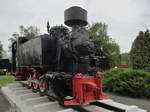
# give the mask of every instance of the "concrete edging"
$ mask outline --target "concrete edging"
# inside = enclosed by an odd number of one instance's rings
[[[61,107],[57,101],[53,102],[48,100],[47,96],[45,96],[41,97],[38,93],[33,93],[31,89],[27,89],[26,87],[21,87],[23,86],[19,83],[14,83],[16,84],[10,84],[5,87],[2,87],[1,89],[2,93],[8,100],[11,105],[11,107],[10,112],[77,112],[69,107],[68,109]],[[101,100],[98,102],[103,102],[103,103],[118,107],[125,110],[125,112],[148,112],[145,110],[141,109],[134,105],[129,106],[129,105],[122,104],[114,101],[110,99],[106,99],[108,100]],[[103,108],[92,105],[87,105],[82,107],[92,112],[112,112]]]

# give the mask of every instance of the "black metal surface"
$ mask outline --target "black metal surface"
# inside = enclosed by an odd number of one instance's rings
[[[17,42],[16,41],[12,43],[12,60],[11,67],[11,71],[14,72],[16,71],[16,54],[17,46]]]
[[[90,104],[95,105],[103,108],[117,112],[126,112],[126,110],[122,109],[121,109],[118,107],[111,106],[111,105],[100,102],[94,102]]]
[[[72,76],[73,75],[64,73],[58,72],[48,72],[50,73],[46,73],[45,76],[46,82],[48,86],[47,91],[48,95],[53,98],[57,99],[59,101],[63,100],[66,96],[71,96],[72,94]]]
[[[65,9],[64,16],[65,20],[65,24],[71,27],[75,25],[83,26],[87,25],[87,11],[86,10],[81,8],[82,7],[80,7],[75,6],[70,8],[66,10]]]
[[[79,28],[81,27],[73,29],[72,33],[71,31],[71,36],[72,46],[73,46],[76,53],[81,56],[86,56],[94,53],[94,45],[92,41],[91,41],[89,37],[90,37],[89,34],[89,32],[84,28]]]
[[[34,39],[32,39],[18,46],[17,51],[17,60],[19,68],[21,66],[28,66],[30,64],[34,66],[48,67],[50,64],[50,58],[49,60],[50,52],[49,54],[50,47],[49,49],[50,40],[49,35],[43,35],[45,36],[41,36]]]
[[[79,105],[75,106],[69,106],[69,107],[78,112],[92,112],[84,108]]]

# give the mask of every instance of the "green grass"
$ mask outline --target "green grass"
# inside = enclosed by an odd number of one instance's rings
[[[10,83],[14,83],[15,81],[15,77],[13,76],[0,76],[0,86],[4,86]]]

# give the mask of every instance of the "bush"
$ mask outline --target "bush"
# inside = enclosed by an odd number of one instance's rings
[[[104,73],[103,86],[104,91],[107,91],[121,94],[122,95],[126,95],[136,97],[145,97],[150,98],[150,73],[138,70],[126,69],[113,69],[109,71],[107,71]]]

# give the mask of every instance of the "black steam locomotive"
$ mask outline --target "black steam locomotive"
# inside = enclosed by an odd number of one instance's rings
[[[95,100],[103,98],[102,91],[101,83],[97,79],[101,81],[100,76],[101,75],[98,71],[101,65],[100,66],[101,57],[95,55],[95,46],[94,42],[90,38],[89,32],[83,27],[87,25],[87,11],[79,7],[71,7],[65,11],[65,24],[73,29],[71,31],[66,27],[62,25],[60,26],[54,26],[50,28],[49,23],[47,25],[48,34],[41,35],[35,38],[21,37],[18,38],[16,43],[13,43],[12,51],[13,53],[13,62],[17,64],[16,75],[17,80],[28,80],[28,86],[34,90],[32,91],[39,91],[40,95],[48,95],[51,100],[57,100],[61,101],[68,100],[73,101],[73,99],[77,99],[78,94],[77,88],[79,88],[84,94],[84,98],[79,97],[79,100],[84,100],[75,102],[82,103],[89,102]],[[96,76],[90,76],[86,74],[92,74],[98,72]],[[81,82],[75,82],[74,78],[75,79],[80,79]],[[69,103],[72,104],[72,102]]]

